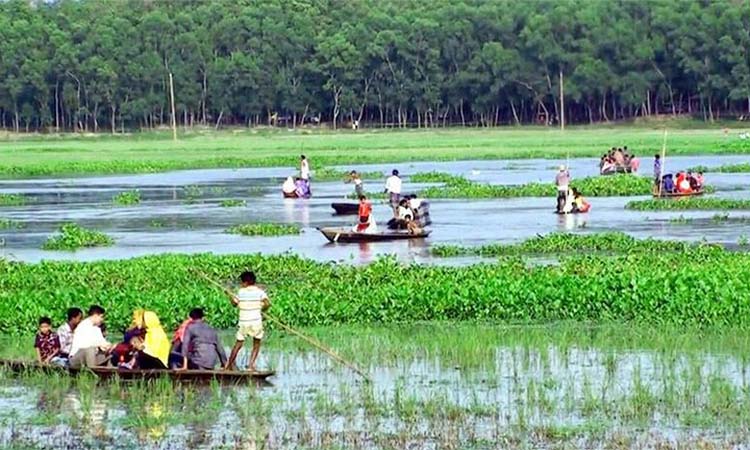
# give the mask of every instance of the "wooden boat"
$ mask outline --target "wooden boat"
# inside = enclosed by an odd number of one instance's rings
[[[295,192],[291,193],[287,193],[282,191],[283,197],[284,198],[298,198],[298,197]]]
[[[373,242],[398,240],[413,239],[423,239],[429,236],[431,230],[424,230],[419,233],[413,234],[406,231],[392,231],[372,233],[364,233],[356,232],[348,227],[327,227],[318,229],[330,242],[335,243],[339,242],[344,243]]]
[[[207,382],[213,380],[226,383],[234,383],[250,381],[262,381],[274,375],[275,371],[258,371],[254,372],[244,371],[204,370],[142,370],[138,369],[132,370],[121,369],[112,367],[102,367],[78,369],[67,369],[52,365],[42,365],[35,361],[11,360],[0,360],[0,367],[15,373],[34,371],[51,373],[56,372],[63,372],[75,375],[85,371],[92,373],[104,380],[116,378],[127,381],[138,380],[147,380],[168,377],[175,381],[184,382]]]
[[[335,211],[335,215],[357,215],[358,213],[359,203],[332,203],[331,206]]]
[[[661,194],[656,191],[652,194],[654,198],[679,198],[684,197],[699,196],[704,194],[704,191],[694,191],[685,193],[677,192],[661,192]]]
[[[628,173],[632,173],[632,169],[628,166],[629,167],[621,166],[616,166],[618,167],[613,167],[607,170],[600,170],[600,175],[605,176],[619,174]]]

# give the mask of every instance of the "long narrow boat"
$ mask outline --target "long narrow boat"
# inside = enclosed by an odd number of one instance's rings
[[[374,242],[398,240],[421,239],[428,237],[431,232],[430,230],[423,230],[419,233],[411,233],[407,231],[392,231],[372,233],[365,233],[355,232],[347,227],[327,227],[318,229],[331,243],[347,243]]]
[[[50,365],[43,365],[34,361],[12,360],[0,360],[0,367],[15,373],[20,373],[33,371],[46,372],[64,372],[73,375],[86,371],[93,373],[103,380],[117,378],[124,380],[146,380],[167,377],[179,382],[204,382],[215,380],[219,382],[232,383],[252,381],[263,381],[274,375],[275,371],[257,371],[253,372],[245,371],[209,370],[129,370],[110,367],[99,367],[76,370]]]
[[[335,211],[335,215],[357,215],[358,213],[359,203],[332,203],[331,206]]]

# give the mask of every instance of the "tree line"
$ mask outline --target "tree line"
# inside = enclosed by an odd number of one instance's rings
[[[327,123],[335,127],[356,122],[380,126],[419,126],[588,123],[662,114],[688,114],[708,120],[750,115],[750,3],[746,0],[436,0],[425,2],[405,0],[0,0],[0,127],[17,130],[120,131],[155,127],[171,123],[169,73],[174,79],[176,122],[181,126],[207,125],[272,124],[293,127],[309,123]]]

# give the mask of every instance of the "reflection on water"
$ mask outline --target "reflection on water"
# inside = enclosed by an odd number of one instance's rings
[[[1,251],[27,261],[54,258],[89,260],[130,257],[164,252],[279,253],[290,251],[322,261],[350,261],[357,264],[371,261],[380,255],[395,255],[403,261],[436,262],[429,256],[429,245],[439,243],[478,245],[494,242],[513,242],[554,231],[592,232],[621,230],[639,237],[672,238],[736,244],[742,235],[750,235],[750,222],[722,223],[699,220],[688,226],[673,226],[667,219],[681,215],[707,220],[716,212],[641,212],[624,210],[624,205],[633,198],[590,198],[593,209],[587,215],[557,216],[552,214],[555,198],[524,198],[468,201],[462,200],[432,200],[433,233],[427,240],[378,242],[364,251],[356,245],[331,246],[314,228],[326,226],[351,226],[354,216],[333,216],[330,202],[342,200],[352,187],[339,182],[315,183],[315,197],[311,199],[283,199],[279,191],[279,179],[289,171],[284,168],[262,169],[181,171],[157,174],[78,178],[59,180],[0,180],[0,192],[24,192],[32,200],[24,207],[3,207],[3,217],[25,224],[23,229],[0,230],[0,238],[6,242]],[[411,163],[403,167],[406,191],[417,191],[422,185],[409,183],[408,174],[435,170],[466,176],[474,181],[507,184],[552,180],[555,162],[547,160],[522,161],[466,161],[443,163]],[[115,247],[83,250],[73,253],[40,251],[41,245],[60,224],[70,220],[108,233],[116,239]],[[305,232],[299,236],[253,238],[224,234],[229,226],[248,222],[276,222],[301,224]],[[750,174],[726,174],[710,173],[706,181],[720,189],[719,196],[747,199],[748,190],[726,190],[750,185]],[[745,156],[670,157],[670,169],[680,169],[700,164],[712,166],[747,161]],[[121,208],[112,204],[112,197],[119,192],[136,188],[141,192],[142,204]],[[596,175],[597,160],[587,158],[570,160],[573,177]],[[392,213],[386,204],[375,202],[373,213],[379,223],[385,223]],[[247,207],[221,208],[220,201],[228,198],[247,198]],[[356,166],[360,170],[385,170],[389,165]]]

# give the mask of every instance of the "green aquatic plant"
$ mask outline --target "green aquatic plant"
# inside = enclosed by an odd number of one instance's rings
[[[319,182],[345,180],[349,177],[351,170],[342,170],[329,167],[320,167],[322,168],[315,169],[313,173],[313,179]],[[370,180],[384,178],[383,172],[373,171],[357,171],[361,179],[372,179]]]
[[[16,221],[9,219],[0,219],[0,230],[17,229],[19,229],[24,228],[24,224],[21,222]]]
[[[730,220],[729,213],[725,213],[719,214],[718,213],[713,216],[712,215],[711,221],[715,223],[721,223],[726,222]]]
[[[194,203],[200,198],[204,195],[204,190],[201,186],[193,185],[188,185],[183,188],[183,192],[185,197],[185,202],[189,204]]]
[[[120,192],[112,198],[112,203],[119,206],[130,206],[139,204],[141,201],[141,195],[139,190],[132,190],[130,191]]]
[[[72,251],[86,247],[106,247],[114,244],[114,240],[102,232],[86,229],[75,223],[68,223],[61,226],[58,231],[59,234],[51,237],[41,246],[45,250],[63,250]]]
[[[698,166],[686,169],[695,173],[699,172],[728,173],[746,173],[750,172],[750,163],[740,163],[736,164],[729,164],[718,166],[709,167],[705,166]]]
[[[245,200],[237,199],[225,199],[220,202],[220,206],[223,207],[227,208],[234,207],[242,207],[246,206],[246,202]]]
[[[739,246],[744,247],[750,246],[750,238],[748,238],[748,236],[743,234],[739,237],[738,244]]]
[[[226,230],[227,233],[233,234],[237,234],[245,236],[276,236],[297,234],[301,233],[301,229],[298,225],[290,224],[266,223],[252,223],[233,226]]]
[[[626,204],[626,209],[642,211],[657,210],[750,210],[750,200],[741,200],[722,198],[682,197],[678,198],[655,199],[632,201]]]
[[[686,217],[682,215],[681,215],[677,217],[672,217],[668,220],[670,224],[679,225],[685,225],[690,224],[692,223],[694,219],[689,217]]]
[[[24,195],[20,194],[14,194],[0,193],[0,206],[22,206],[27,203],[27,199]]]

